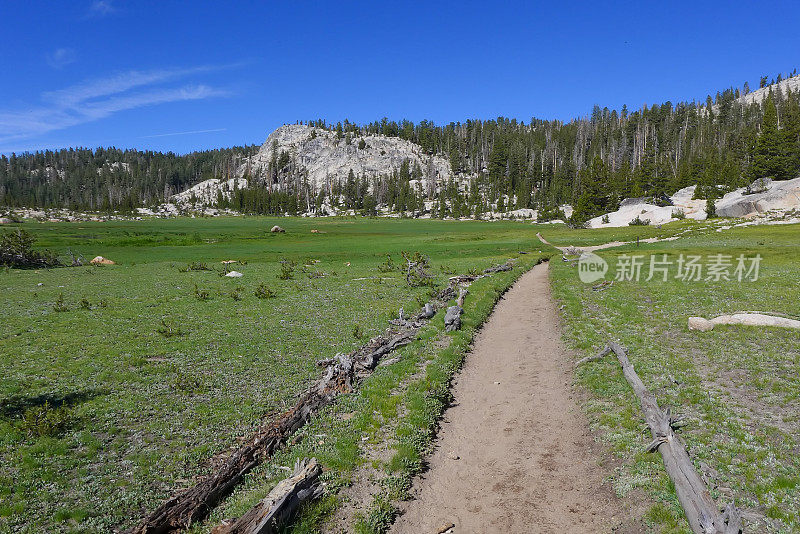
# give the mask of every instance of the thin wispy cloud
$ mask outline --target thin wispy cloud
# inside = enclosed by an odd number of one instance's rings
[[[218,128],[216,129],[212,129],[198,130],[178,132],[166,133],[149,135],[140,137],[141,139],[150,138],[154,138],[175,136],[188,135],[209,133],[218,132],[222,132],[227,131],[227,128]]]
[[[175,86],[176,82],[197,73],[220,69],[228,67],[201,66],[201,67],[144,71],[131,71],[103,78],[89,80],[58,90],[45,92],[40,95],[41,103],[28,109],[0,111],[0,144],[22,139],[34,138],[47,133],[106,118],[117,112],[173,102],[197,100],[230,95],[228,90],[197,83],[185,83]]]
[[[91,5],[88,13],[92,16],[105,16],[115,12],[116,9],[111,0],[94,0]]]
[[[70,48],[59,48],[46,55],[46,62],[52,67],[56,69],[60,69],[67,65],[76,61],[77,57],[75,51]]]

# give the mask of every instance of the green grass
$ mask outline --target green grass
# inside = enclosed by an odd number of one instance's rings
[[[314,362],[356,347],[383,330],[400,307],[414,311],[427,299],[428,287],[409,288],[400,273],[379,268],[389,253],[397,264],[402,250],[428,253],[437,285],[445,283],[449,273],[481,269],[515,256],[519,250],[541,249],[533,226],[520,223],[447,222],[380,219],[279,219],[287,234],[269,234],[274,218],[223,218],[38,224],[21,225],[39,238],[37,245],[61,254],[78,253],[88,259],[101,254],[119,265],[38,270],[3,270],[0,277],[4,305],[0,311],[0,364],[4,369],[0,394],[0,531],[103,531],[132,524],[135,519],[208,468],[210,458],[236,444],[236,438],[247,434],[268,414],[282,410],[320,373]],[[342,440],[325,459],[326,468],[336,469],[356,464],[359,450]],[[243,278],[221,278],[222,260],[241,260],[230,268],[245,273]],[[283,258],[297,263],[291,278],[280,278]],[[262,283],[275,293],[273,298],[258,298],[255,294]],[[384,385],[364,392],[378,405]],[[193,262],[202,262],[214,270],[185,270]],[[37,414],[46,405],[54,414]]]
[[[554,260],[551,272],[556,297],[563,302],[567,326],[565,338],[582,356],[598,352],[610,338],[621,341],[630,351],[630,358],[637,371],[661,404],[689,417],[689,425],[680,432],[698,469],[710,480],[712,495],[722,503],[733,500],[751,516],[746,532],[800,532],[800,494],[796,489],[800,460],[800,416],[796,407],[800,394],[800,332],[778,328],[720,327],[706,333],[688,331],[688,316],[712,317],[738,311],[765,311],[800,317],[798,286],[800,282],[800,229],[796,225],[736,228],[717,233],[710,225],[693,225],[691,233],[679,240],[598,252],[613,267],[619,254],[669,254],[674,261],[680,254],[762,255],[760,278],[755,282],[685,282],[678,279],[618,282],[604,292],[595,292],[578,280],[576,269]],[[624,461],[614,482],[619,495],[642,487],[656,502],[645,518],[663,531],[688,532],[687,525],[659,456],[642,452],[650,437],[642,432],[643,419],[635,399],[613,358],[584,365],[577,373],[577,381],[592,394],[587,409],[594,426],[601,430],[610,448]],[[553,236],[543,233],[553,244],[567,244],[571,236]]]
[[[719,328],[705,334],[686,330],[689,315],[711,316],[741,310],[773,311],[799,316],[800,232],[796,226],[754,227],[715,232],[722,223],[682,221],[663,226],[575,231],[559,225],[378,219],[277,219],[244,217],[21,225],[37,235],[41,248],[113,259],[119,265],[31,271],[0,270],[0,363],[5,370],[0,383],[0,532],[103,532],[130,525],[144,512],[209,468],[211,458],[235,445],[265,417],[288,407],[298,393],[320,375],[314,362],[354,348],[380,332],[401,307],[414,312],[428,297],[429,287],[409,288],[400,273],[387,267],[387,254],[398,264],[401,250],[428,253],[438,287],[452,274],[481,269],[517,256],[516,270],[480,280],[469,289],[463,329],[444,338],[441,313],[422,330],[419,340],[399,350],[399,361],[377,369],[355,393],[344,396],[299,431],[293,443],[254,471],[196,532],[206,532],[223,518],[241,515],[271,489],[297,457],[314,456],[322,462],[327,490],[322,500],[304,508],[288,532],[314,532],[343,502],[337,489],[348,485],[359,468],[372,467],[382,487],[361,514],[356,527],[364,532],[383,532],[431,447],[436,423],[449,397],[448,382],[460,365],[474,334],[499,297],[523,271],[551,252],[534,236],[538,230],[553,244],[578,246],[680,235],[679,240],[598,252],[611,261],[621,253],[762,253],[762,278],[755,283],[619,282],[597,294],[578,281],[574,268],[553,260],[551,278],[566,320],[565,340],[582,356],[597,351],[612,337],[629,347],[633,364],[661,403],[689,416],[690,425],[680,432],[696,464],[709,475],[713,496],[723,502],[732,498],[754,518],[750,531],[797,532],[800,416],[796,408],[800,390],[800,333],[775,329]],[[622,460],[613,481],[620,496],[644,490],[654,504],[643,518],[661,532],[687,532],[687,526],[659,456],[642,452],[647,441],[638,404],[613,360],[586,364],[575,378],[590,393],[585,408],[610,449]],[[241,260],[229,268],[245,273],[243,278],[221,278],[222,260]],[[370,458],[366,451],[383,442],[391,451],[382,461]],[[266,231],[278,221],[288,233],[273,235]]]

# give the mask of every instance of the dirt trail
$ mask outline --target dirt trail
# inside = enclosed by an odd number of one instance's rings
[[[558,246],[550,244],[539,232],[537,235],[538,239],[543,243],[554,247],[564,253],[568,249],[578,249],[583,252],[592,252],[609,248],[612,248],[635,243],[635,241],[617,241],[596,245],[576,247],[571,246]],[[670,236],[672,237],[660,238],[648,238],[639,240],[640,243],[652,243],[677,240],[681,236]]]
[[[420,534],[441,532],[449,523],[456,526],[447,532],[461,533],[580,532],[639,531],[624,519],[628,515],[603,477],[610,473],[598,464],[600,457],[571,387],[572,359],[561,345],[558,318],[548,285],[547,264],[540,264],[521,278],[498,304],[478,336],[454,387],[455,404],[447,410],[428,472],[414,484],[415,500],[408,502],[390,532]]]

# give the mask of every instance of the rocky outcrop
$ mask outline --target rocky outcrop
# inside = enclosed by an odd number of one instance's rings
[[[791,180],[781,181],[767,181],[760,184],[754,184],[749,188],[740,188],[725,195],[716,202],[716,212],[719,217],[746,217],[761,214],[775,210],[784,211],[795,209],[800,209],[800,177]]]
[[[352,138],[349,145],[345,137],[339,139],[335,132],[303,125],[285,125],[274,131],[267,139],[258,152],[239,168],[239,175],[264,176],[274,155],[278,158],[282,152],[286,152],[294,166],[303,173],[312,187],[317,190],[321,187],[327,187],[331,179],[346,179],[351,169],[355,175],[371,177],[389,175],[399,170],[404,161],[408,161],[411,168],[418,167],[422,172],[422,179],[425,184],[440,182],[449,178],[452,174],[448,160],[440,155],[426,155],[419,145],[403,139],[378,135],[369,135]]]
[[[593,228],[626,226],[637,217],[641,220],[647,220],[653,225],[665,224],[675,219],[677,214],[682,213],[687,218],[703,221],[706,217],[705,207],[706,201],[702,200],[692,199],[696,186],[691,186],[678,191],[667,200],[673,205],[661,206],[650,203],[648,198],[638,198],[626,199],[621,202],[618,210],[590,220],[588,225]],[[603,222],[606,216],[609,222]]]
[[[746,188],[740,188],[726,194],[715,202],[716,215],[720,217],[753,217],[767,214],[779,218],[794,210],[800,211],[800,177],[792,180],[780,181],[760,180]],[[680,210],[687,219],[706,220],[706,200],[692,198],[695,191],[695,185],[677,191],[670,199],[673,205],[661,207],[642,201],[647,199],[625,199],[618,210],[590,220],[588,224],[593,228],[626,226],[637,217],[643,220],[648,220],[651,225],[658,225],[670,222]]]
[[[248,182],[246,178],[237,177],[226,180],[214,179],[209,179],[201,182],[182,192],[172,196],[171,199],[174,203],[182,204],[195,202],[204,205],[215,204],[218,198],[220,191],[225,198],[229,198],[235,189],[243,189],[248,186]]]

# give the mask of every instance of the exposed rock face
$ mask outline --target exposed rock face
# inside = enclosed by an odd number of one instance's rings
[[[216,203],[220,191],[226,198],[230,198],[231,193],[235,189],[243,189],[248,186],[248,182],[246,178],[236,177],[228,180],[210,179],[199,183],[184,191],[172,196],[171,201],[178,203],[189,203],[194,198],[198,203],[207,205]]]
[[[784,95],[789,91],[796,92],[800,91],[800,76],[796,76],[781,81],[781,82],[759,89],[758,89],[739,98],[745,104],[759,103],[763,102],[768,96],[770,91],[774,92],[779,88]]]
[[[800,210],[800,177],[785,181],[759,181],[751,186],[749,195],[747,188],[740,188],[728,193],[716,202],[716,214],[720,217],[749,217],[771,212],[779,216],[793,210]],[[673,213],[681,210],[688,219],[705,220],[707,216],[705,211],[706,201],[701,199],[692,199],[695,189],[695,185],[679,190],[670,199],[674,206],[661,207],[646,203],[638,203],[643,199],[625,199],[618,210],[607,214],[608,223],[603,223],[603,216],[589,220],[589,226],[593,228],[626,226],[638,216],[643,220],[649,220],[652,225],[664,224],[673,220]]]
[[[329,179],[346,179],[351,169],[358,176],[365,175],[369,177],[393,174],[407,159],[412,169],[416,164],[422,171],[425,184],[448,179],[452,174],[448,160],[440,155],[428,156],[416,144],[399,138],[374,135],[353,138],[348,145],[345,138],[338,139],[336,133],[304,125],[285,125],[271,133],[255,156],[238,170],[242,177],[248,172],[255,176],[265,172],[273,155],[273,145],[278,155],[285,150],[294,164],[305,171],[310,185],[318,190],[322,186],[327,187]],[[364,148],[358,149],[361,139],[367,144]]]
[[[774,210],[788,210],[800,208],[800,177],[791,180],[781,181],[773,181],[766,183],[759,193],[746,194],[746,188],[738,189],[727,194],[716,203],[716,214],[723,217],[744,217],[755,214],[759,214]],[[752,185],[750,189],[755,189]]]
[[[609,223],[603,223],[603,215],[589,220],[589,226],[594,228],[627,226],[630,222],[638,217],[642,220],[648,220],[653,226],[667,223],[674,219],[673,214],[681,210],[688,219],[703,220],[707,217],[705,210],[706,200],[692,200],[695,189],[695,185],[677,191],[670,199],[672,206],[659,206],[645,202],[649,199],[641,198],[624,199],[620,204],[620,208],[616,211],[607,214]]]

